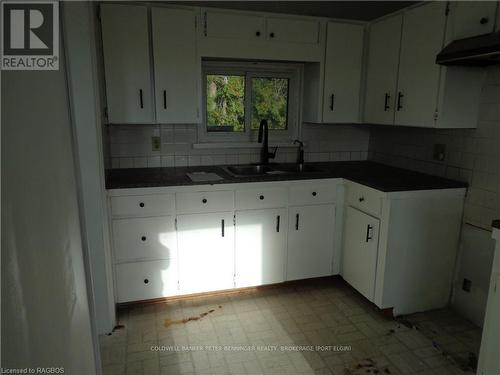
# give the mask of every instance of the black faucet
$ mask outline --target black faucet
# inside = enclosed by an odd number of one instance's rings
[[[269,136],[269,132],[268,123],[266,119],[262,119],[259,126],[258,138],[258,142],[263,144],[261,151],[261,164],[268,164],[270,159],[274,159],[276,155],[277,149],[278,147],[275,148],[274,152],[269,152],[268,140]]]
[[[301,165],[304,164],[304,143],[297,139],[292,143],[297,144],[299,144],[298,150],[297,163],[297,164]]]

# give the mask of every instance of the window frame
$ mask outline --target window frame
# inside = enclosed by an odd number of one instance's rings
[[[223,142],[246,143],[256,142],[257,138],[258,130],[251,130],[252,100],[252,78],[288,78],[287,130],[275,130],[269,129],[269,138],[271,142],[289,142],[298,137],[300,112],[300,99],[302,71],[302,65],[294,63],[278,63],[242,62],[214,61],[202,61],[202,123],[198,132],[198,138],[201,143],[219,143]],[[243,132],[209,132],[207,128],[207,75],[239,75],[245,77],[245,90],[244,99],[245,119]]]

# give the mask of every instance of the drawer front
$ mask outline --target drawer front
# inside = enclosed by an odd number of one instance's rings
[[[336,198],[336,190],[337,188],[335,184],[323,184],[319,185],[311,184],[306,185],[296,186],[290,188],[290,196],[289,203],[292,205],[304,205],[323,204],[334,203]]]
[[[176,196],[177,212],[182,214],[191,213],[220,212],[227,211],[232,211],[234,207],[234,193],[231,191],[215,191],[213,192],[201,192],[177,193]]]
[[[258,189],[240,190],[236,191],[236,209],[255,209],[268,208],[285,207],[287,204],[288,196],[286,188],[276,187],[278,188],[266,188]]]
[[[156,195],[130,196],[119,196],[111,198],[111,211],[113,217],[123,217],[146,216],[153,216],[173,214],[175,210],[175,202],[173,194],[154,194]]]
[[[172,296],[178,294],[178,266],[176,260],[168,260],[145,262],[127,263],[116,265],[115,268],[117,295],[117,303],[144,300]]]
[[[382,200],[384,193],[371,188],[356,184],[351,183],[347,184],[346,193],[347,198],[346,200],[348,205],[349,205],[367,213],[377,216],[381,216],[382,204]]]
[[[115,262],[121,262],[142,260],[163,259],[177,258],[177,242],[175,226],[175,219],[172,215],[167,217],[138,218],[134,219],[117,219],[113,220],[113,229],[114,251]]]

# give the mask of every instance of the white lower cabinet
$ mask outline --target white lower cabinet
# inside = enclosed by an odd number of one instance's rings
[[[287,229],[287,211],[285,207],[276,209],[246,210],[236,212],[235,259],[235,287],[245,287],[284,282]]]
[[[115,277],[117,292],[117,302],[121,303],[133,301],[145,300],[172,296],[178,294],[178,267],[176,258],[165,260],[151,261],[117,264],[115,267]]]
[[[378,250],[379,220],[352,207],[347,207],[346,212],[344,231],[343,273],[343,278],[370,301],[374,301],[376,271],[377,264]]]
[[[334,244],[335,212],[335,206],[331,204],[315,205],[289,208],[288,244],[287,265],[287,280],[292,280],[310,278],[331,275],[332,271],[333,252]]]
[[[177,230],[179,261],[179,286],[181,294],[186,294],[228,289],[234,288],[234,229],[232,212],[178,215],[177,220]]]

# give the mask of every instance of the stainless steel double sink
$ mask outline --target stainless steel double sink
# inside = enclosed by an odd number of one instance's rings
[[[257,164],[253,165],[242,165],[228,166],[223,168],[226,172],[235,177],[251,177],[255,176],[278,175],[292,174],[313,173],[319,173],[323,172],[321,169],[311,165],[303,164]]]

